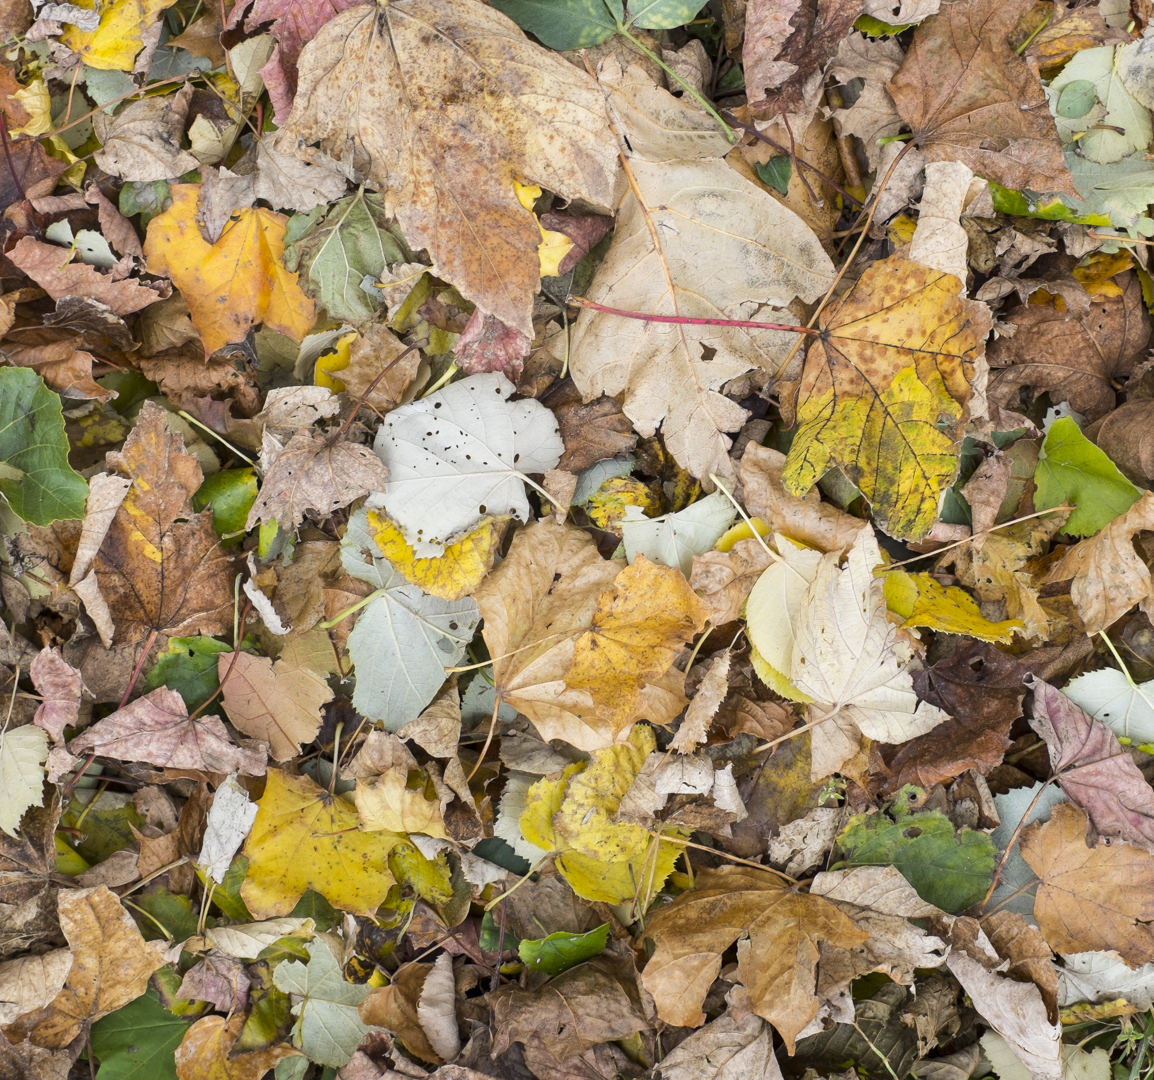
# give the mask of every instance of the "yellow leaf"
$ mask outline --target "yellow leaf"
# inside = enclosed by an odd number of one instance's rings
[[[753,539],[756,529],[756,535],[763,538],[771,532],[771,526],[758,517],[751,517],[749,525],[744,521],[739,522],[724,533],[715,545],[715,550],[726,554],[739,542],[746,539]]]
[[[751,645],[751,652],[750,659],[755,672],[762,682],[779,695],[790,700],[806,703],[811,703],[813,699],[803,693],[789,681],[787,677],[764,658],[758,651],[756,647]]]
[[[373,778],[359,778],[356,783],[355,795],[357,810],[364,828],[368,831],[382,830],[395,833],[419,833],[438,838],[449,839],[442,816],[442,802],[436,786],[430,776],[422,770],[395,767]]]
[[[658,485],[651,485],[631,476],[607,479],[586,502],[585,509],[590,521],[600,529],[620,535],[619,523],[623,519],[626,506],[637,506],[649,516],[657,516],[665,511],[665,500]]]
[[[990,318],[986,306],[960,298],[962,283],[956,278],[896,255],[872,265],[847,294],[821,316],[821,334],[807,355],[798,392],[796,418],[799,425],[782,478],[787,491],[801,496],[831,468],[839,466],[870,502],[875,523],[897,538],[921,539],[934,523],[940,494],[952,483],[958,468],[958,448],[971,394],[975,363],[982,356]]]
[[[620,903],[660,890],[680,853],[680,847],[662,842],[655,856],[651,853],[654,838],[641,826],[613,823],[613,815],[656,743],[651,727],[635,725],[627,743],[595,751],[588,766],[580,763],[566,767],[558,779],[543,779],[530,786],[520,826],[525,839],[544,850],[555,852],[555,865],[578,895],[593,902]]]
[[[382,511],[369,510],[368,523],[375,542],[381,553],[406,579],[428,593],[444,600],[454,601],[469,595],[475,590],[492,567],[507,516],[487,518],[458,541],[448,546],[443,555],[433,558],[418,559],[401,532]]]
[[[78,0],[78,6],[88,9],[97,8],[100,12],[100,23],[95,31],[83,31],[72,25],[66,25],[60,39],[82,58],[88,66],[103,70],[132,71],[136,56],[143,46],[143,34],[157,19],[160,13],[172,5],[176,0]]]
[[[335,342],[333,346],[318,358],[314,367],[314,385],[328,388],[335,394],[345,391],[346,387],[342,381],[334,377],[332,373],[346,369],[351,363],[350,353],[351,343],[357,339],[358,335],[355,331],[344,335]]]
[[[541,277],[558,276],[560,263],[573,247],[573,242],[566,234],[544,229],[538,220],[538,227],[541,237],[541,242],[538,247]],[[525,185],[513,180],[514,188],[518,200],[525,209],[532,211],[535,201],[542,195],[542,189],[536,185]]]
[[[407,838],[383,832],[363,832],[356,810],[341,798],[332,795],[308,778],[270,768],[258,812],[244,850],[250,864],[240,895],[257,919],[287,915],[309,888],[321,893],[333,906],[356,914],[371,915],[384,900],[395,879],[385,863],[391,848]]]
[[[413,844],[399,843],[388,854],[388,867],[399,883],[410,886],[421,898],[436,906],[444,906],[452,900],[453,892],[451,873],[444,852],[439,852],[434,860],[429,860]]]
[[[36,78],[28,85],[10,96],[20,103],[29,115],[29,120],[21,126],[9,128],[9,136],[25,135],[34,137],[50,131],[53,126],[51,114],[51,97],[46,84],[42,78]]]
[[[1006,643],[1012,642],[1014,629],[1023,630],[1022,621],[1015,619],[994,623],[982,617],[978,605],[970,595],[956,586],[943,586],[927,573],[911,574],[901,570],[884,573],[884,594],[888,609],[903,618],[905,628],[924,627],[946,633],[965,635],[984,641]]]
[[[257,321],[300,342],[313,326],[315,306],[297,285],[297,275],[283,268],[284,236],[287,220],[283,215],[255,207],[235,212],[215,244],[207,244],[195,222],[200,185],[173,185],[171,208],[150,221],[144,247],[148,272],[169,276],[186,301],[193,324],[201,335],[207,356],[226,344],[243,341],[249,330]]]

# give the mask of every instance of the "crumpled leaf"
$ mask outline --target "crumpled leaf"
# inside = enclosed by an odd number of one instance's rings
[[[1154,960],[1154,891],[1154,856],[1125,842],[1089,847],[1085,842],[1089,821],[1085,813],[1067,802],[1054,806],[1049,822],[1029,825],[1021,832],[1020,854],[1040,880],[1034,901],[1034,916],[1049,946],[1060,954],[1093,951],[1114,952],[1133,967]]]
[[[854,79],[862,79],[866,82],[857,100],[850,106],[835,109],[831,115],[838,123],[843,134],[861,138],[871,170],[878,168],[881,152],[876,140],[899,133],[903,122],[886,87],[901,65],[905,54],[898,42],[892,38],[875,40],[856,34],[850,34],[842,40],[828,72],[843,85]],[[866,3],[867,15],[871,6],[883,6],[875,1]],[[934,9],[930,14],[936,14],[937,4],[931,3]],[[902,19],[901,22],[921,21]]]
[[[489,515],[508,515],[526,522],[530,509],[524,492],[523,475],[554,469],[564,449],[552,414],[532,398],[509,404],[506,400],[516,389],[504,376],[495,373],[470,377],[388,413],[373,446],[388,470],[388,478],[379,494],[369,497],[368,508],[383,508],[400,527],[418,557],[438,557],[454,541]]]
[[[656,518],[647,518],[638,507],[626,506],[621,528],[627,558],[632,562],[639,553],[662,565],[680,568],[687,579],[691,575],[694,557],[709,551],[735,519],[738,513],[728,498],[718,491],[681,510]]]
[[[43,806],[44,763],[48,755],[48,736],[46,731],[34,725],[25,725],[0,731],[0,829],[14,838],[18,836],[21,820],[26,810],[33,806]]]
[[[298,431],[283,448],[275,436],[266,431],[263,436],[262,460],[265,464],[265,473],[260,492],[248,513],[245,528],[250,529],[263,521],[275,521],[286,530],[295,530],[302,522],[307,511],[328,514],[385,485],[389,474],[378,458],[368,447],[343,440],[331,445],[325,436]]]
[[[191,513],[191,499],[204,479],[196,457],[185,452],[182,439],[168,431],[165,411],[153,402],[146,402],[122,450],[108,453],[107,465],[132,479],[132,486],[120,505],[92,567],[115,624],[117,642],[135,643],[154,630],[174,635],[195,630],[209,635],[222,632],[233,624],[232,560],[222,552],[212,524],[212,512]]]
[[[257,805],[250,800],[247,792],[237,781],[235,775],[230,774],[217,788],[207,815],[201,850],[195,865],[218,884],[223,882],[233,858],[249,831],[257,813]]]
[[[773,1052],[771,1030],[759,1016],[752,1014],[737,1018],[733,1013],[726,1011],[700,1029],[693,1032],[661,1059],[662,1080],[725,1080],[742,1077],[776,1080],[781,1076],[780,1067]]]
[[[871,503],[875,524],[895,536],[920,540],[935,520],[939,497],[956,476],[958,446],[989,324],[989,310],[975,301],[961,299],[959,280],[896,255],[870,266],[848,293],[825,309],[819,324],[823,333],[808,352],[797,394],[796,417],[799,425],[782,478],[787,491],[802,496],[833,466],[839,466]]]
[[[1064,1007],[1081,1001],[1100,1002],[1124,998],[1140,1011],[1148,1010],[1154,1002],[1154,964],[1148,964],[1132,969],[1124,962],[1109,954],[1097,952],[1069,953],[1064,958],[1064,965],[1059,974],[1059,1004]]]
[[[693,558],[692,569],[689,579],[691,586],[708,609],[710,622],[717,627],[739,618],[752,589],[772,561],[757,540],[745,539],[736,542],[728,551],[709,551]]]
[[[578,199],[606,212],[610,204],[617,152],[600,91],[584,71],[530,42],[504,15],[477,2],[451,3],[446,0],[403,0],[384,9],[357,7],[329,19],[304,49],[299,66],[299,88],[288,121],[276,139],[279,150],[339,165],[351,178],[373,180],[386,194],[386,209],[397,218],[409,246],[427,249],[441,277],[488,314],[532,337],[531,306],[539,282],[538,222],[517,200],[512,182],[537,183],[567,200]],[[359,73],[367,69],[379,73],[371,83],[363,82]],[[439,28],[432,40],[424,27]]]
[[[888,86],[900,115],[912,127],[918,148],[930,161],[958,160],[974,172],[1010,189],[1076,194],[1064,162],[1057,132],[1039,79],[1008,43],[1008,34],[1032,6],[1031,0],[979,0],[964,5],[948,5],[918,26],[904,62]]]
[[[45,649],[37,654],[30,667],[29,674],[42,700],[36,711],[34,723],[49,733],[55,742],[62,742],[64,728],[77,725],[81,700],[82,678],[79,672],[66,662],[58,648]]]
[[[115,118],[99,111],[92,120],[102,145],[95,155],[98,165],[107,172],[128,182],[148,182],[165,181],[199,168],[199,160],[180,147],[192,88],[188,86],[176,94],[127,102]]]
[[[202,340],[207,357],[228,343],[243,341],[255,322],[299,341],[311,330],[315,314],[313,302],[301,291],[295,274],[288,273],[283,264],[285,217],[264,209],[245,209],[228,222],[217,241],[211,245],[201,236],[195,220],[200,184],[178,184],[171,187],[172,206],[150,221],[144,247],[149,272],[170,277],[188,305],[190,317]]]
[[[62,988],[73,963],[73,958],[69,949],[55,949],[40,955],[31,955],[0,963],[0,1025],[6,1026],[25,1014],[44,1008],[53,1000]]]
[[[389,850],[403,838],[379,832],[362,832],[356,812],[343,798],[335,797],[307,777],[300,777],[270,768],[258,812],[244,850],[250,866],[240,894],[255,918],[287,915],[307,889],[314,889],[340,909],[369,916],[381,905],[394,881],[386,860]]]
[[[459,664],[479,622],[477,602],[471,598],[449,601],[431,595],[408,583],[387,559],[379,557],[364,508],[353,516],[341,545],[342,564],[348,573],[375,586],[379,595],[360,614],[347,643],[358,676],[353,705],[369,718],[382,721],[388,730],[395,731],[416,718],[435,695],[446,679],[445,668]]]
[[[635,157],[630,162],[644,206],[629,188],[618,213],[613,243],[586,294],[594,302],[629,311],[700,318],[794,322],[785,308],[798,296],[809,303],[827,289],[833,269],[817,239],[794,213],[718,159],[653,163]],[[667,449],[694,477],[733,476],[727,432],[740,429],[747,413],[719,393],[725,383],[753,369],[775,372],[789,352],[794,337],[778,331],[733,327],[677,325],[640,321],[585,309],[572,334],[570,360],[573,379],[585,398],[624,394],[623,410],[639,434],[648,438],[660,425]],[[703,347],[713,350],[707,362],[702,357]],[[657,248],[648,220],[661,240]]]
[[[646,933],[658,946],[641,975],[645,987],[654,997],[659,1017],[669,1024],[696,1027],[705,1022],[700,1004],[721,967],[721,954],[739,939],[737,979],[748,991],[753,1010],[774,1025],[792,1054],[797,1036],[818,1012],[819,1004],[813,993],[821,943],[852,950],[868,938],[833,902],[796,891],[770,874],[739,865],[699,871],[695,886],[652,915]]]

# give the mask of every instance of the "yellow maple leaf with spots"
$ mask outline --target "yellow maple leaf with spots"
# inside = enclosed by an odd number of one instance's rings
[[[143,47],[143,34],[175,0],[76,0],[77,6],[90,10],[94,8],[100,12],[100,21],[95,30],[85,31],[72,24],[66,25],[60,39],[71,49],[80,55],[86,65],[95,69],[131,71],[137,55]]]
[[[148,272],[170,277],[189,307],[190,318],[203,341],[207,357],[226,344],[243,341],[251,327],[258,322],[299,342],[310,331],[315,317],[315,305],[298,286],[297,275],[283,268],[285,216],[265,209],[251,208],[236,211],[214,244],[209,244],[201,234],[196,221],[200,184],[173,185],[171,208],[150,221],[144,246]]]

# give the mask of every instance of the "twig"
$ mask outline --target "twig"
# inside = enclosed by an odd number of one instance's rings
[[[976,909],[979,917],[996,889],[1006,864],[1030,816],[1047,787],[1057,779],[1056,774],[1042,784],[1016,826],[1008,842],[994,873],[991,883],[985,895]]]
[[[478,771],[492,742],[497,724],[501,698],[500,694],[494,689],[494,704],[491,721],[485,743],[472,770],[466,779],[467,785]]]
[[[395,365],[409,353],[424,346],[428,342],[424,340],[411,344],[385,365],[372,381],[367,388],[356,400],[349,416],[335,435],[329,437],[326,441],[326,446],[331,447],[335,445],[350,427],[358,413],[380,381],[388,372]]]
[[[127,703],[142,669],[142,665],[157,637],[158,631],[154,628],[147,639],[140,656],[136,664],[129,682],[117,709],[123,709]]]
[[[841,705],[836,708],[801,727],[796,728],[781,736],[758,746],[751,752],[759,753],[769,749],[783,742],[787,741],[819,726],[823,723],[835,717],[841,710]]]

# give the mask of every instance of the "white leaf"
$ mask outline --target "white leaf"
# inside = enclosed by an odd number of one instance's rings
[[[1063,1007],[1080,1002],[1094,1003],[1124,998],[1140,1011],[1149,1010],[1154,1003],[1154,963],[1148,963],[1132,971],[1123,961],[1107,953],[1088,952],[1064,955],[1065,965],[1059,973],[1059,1005]]]
[[[274,971],[274,984],[284,992],[302,995],[303,999],[291,1009],[299,1019],[294,1029],[293,1044],[315,1063],[338,1068],[346,1064],[359,1044],[372,1029],[361,1022],[357,1006],[370,992],[370,987],[347,982],[335,957],[323,941],[312,941],[307,947],[310,957],[307,967],[298,961],[280,963]]]
[[[452,602],[439,599],[408,583],[387,560],[372,554],[376,545],[368,528],[366,511],[362,509],[352,517],[342,544],[342,564],[352,576],[369,582],[384,593],[362,610],[347,644],[358,677],[353,699],[354,707],[369,719],[382,721],[387,729],[394,732],[419,716],[446,680],[445,668],[459,663],[481,617],[472,598]]]
[[[1096,164],[1110,164],[1145,148],[1154,134],[1150,112],[1128,91],[1115,65],[1115,48],[1111,45],[1079,51],[1046,90],[1059,134],[1065,143],[1076,141],[1078,154]],[[1069,96],[1063,99],[1063,91],[1073,83],[1083,81],[1093,84],[1098,100],[1081,116],[1067,116],[1062,113]]]
[[[1066,149],[1065,159],[1076,187],[1084,199],[1068,201],[1082,214],[1100,213],[1108,216],[1114,226],[1131,230],[1131,235],[1154,236],[1154,220],[1147,216],[1149,193],[1154,183],[1154,163],[1146,159],[1144,152],[1140,151],[1118,162],[1103,166],[1080,157],[1071,149]]]
[[[619,477],[628,476],[632,471],[636,462],[634,455],[630,454],[596,462],[578,474],[578,481],[572,497],[572,504],[583,505],[594,495],[607,480]]]
[[[239,959],[255,959],[261,951],[281,938],[287,936],[310,937],[314,930],[314,920],[310,918],[285,917],[259,922],[212,928],[206,931],[205,938],[213,948]]]
[[[1062,1061],[1061,1074],[1062,1080],[1109,1080],[1111,1074],[1110,1057],[1105,1049],[1097,1048],[1090,1054],[1077,1045],[1062,1045],[1061,1050]],[[980,1040],[982,1049],[992,1068],[1000,1080],[1032,1080],[1038,1074],[1026,1066],[1004,1038],[995,1031],[986,1031]]]
[[[48,733],[41,728],[31,724],[0,733],[0,830],[15,838],[23,815],[30,806],[43,806],[44,763],[48,755]]]
[[[259,809],[250,799],[248,793],[236,780],[236,773],[231,773],[217,789],[207,816],[204,838],[197,864],[208,876],[218,883],[222,882],[234,856],[248,833]]]
[[[716,492],[680,511],[649,519],[640,508],[630,505],[625,507],[625,516],[621,524],[622,536],[628,561],[631,566],[639,553],[661,565],[680,568],[687,579],[691,574],[693,557],[710,551],[736,518],[736,511],[729,499],[720,492]]]
[[[960,218],[973,173],[966,165],[956,161],[927,163],[926,180],[920,205],[918,223],[910,244],[909,259],[957,277],[961,282],[964,297],[967,273],[968,235],[960,224]]]
[[[451,956],[443,952],[434,963],[425,980],[417,1006],[417,1017],[432,1049],[446,1062],[451,1062],[460,1054],[461,1047],[455,1005],[456,989]]]
[[[426,398],[402,406],[387,414],[373,446],[390,473],[383,492],[369,496],[368,507],[382,507],[399,526],[419,557],[438,557],[453,538],[479,522],[486,514],[508,514],[526,522],[531,511],[524,491],[523,474],[544,472],[557,466],[564,448],[553,413],[534,399],[506,402],[516,388],[500,373],[489,373],[454,382]]]
[[[660,1073],[663,1080],[781,1080],[781,1071],[773,1051],[773,1042],[769,1026],[757,1015],[746,1012],[737,1020],[733,1012],[727,1010],[721,1016],[693,1032],[662,1059]]]
[[[1154,744],[1154,681],[1136,685],[1120,670],[1109,668],[1081,675],[1070,682],[1063,692],[1076,704],[1109,727],[1117,736],[1128,738],[1135,744]]]
[[[832,763],[834,755],[825,755],[819,765],[818,738],[850,724],[873,741],[899,744],[930,731],[949,717],[944,711],[917,699],[907,667],[908,649],[899,639],[897,627],[888,620],[882,581],[872,575],[881,558],[874,532],[863,528],[849,551],[844,569],[840,568],[838,552],[822,555],[813,583],[807,589],[800,619],[797,624],[790,675],[792,683],[810,698],[809,720],[834,712],[834,718],[815,729],[812,779],[817,780],[838,767]],[[852,752],[852,733],[836,753]]]
[[[526,796],[529,787],[539,779],[538,775],[519,772],[509,772],[501,798],[494,826],[494,835],[510,844],[518,856],[534,864],[541,856],[541,850],[521,836],[520,819],[525,809]]]

